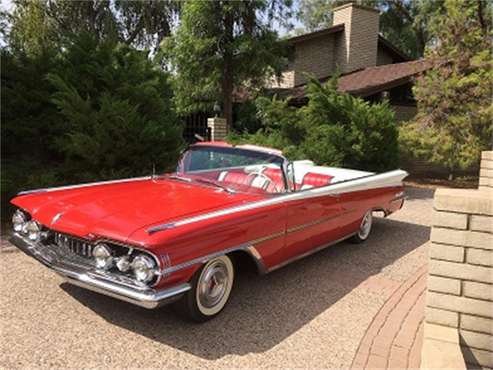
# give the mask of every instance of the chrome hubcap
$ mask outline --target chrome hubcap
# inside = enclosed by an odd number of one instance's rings
[[[220,260],[218,260],[209,265],[202,274],[198,289],[198,297],[202,306],[206,308],[211,308],[217,305],[223,298],[228,286],[229,279],[227,266]]]
[[[367,212],[363,218],[358,235],[361,239],[366,239],[368,236],[371,230],[372,222],[372,214],[370,210],[369,212]]]

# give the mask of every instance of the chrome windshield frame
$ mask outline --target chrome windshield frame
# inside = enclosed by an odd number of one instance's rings
[[[183,166],[183,160],[186,155],[190,150],[209,149],[211,148],[225,150],[231,150],[231,152],[238,151],[255,153],[277,158],[278,158],[280,163],[279,168],[281,170],[283,178],[284,188],[283,192],[276,194],[279,195],[289,193],[293,191],[289,185],[287,173],[288,166],[290,162],[287,158],[280,154],[268,151],[256,150],[252,148],[248,148],[235,146],[225,146],[201,144],[199,145],[191,145],[185,150],[184,150],[176,168],[176,173],[187,173],[180,170]]]

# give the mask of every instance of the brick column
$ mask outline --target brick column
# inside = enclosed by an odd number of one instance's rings
[[[227,123],[225,118],[215,117],[213,118],[208,118],[207,122],[208,126],[211,130],[211,141],[219,141],[224,140],[227,134]]]
[[[493,189],[493,151],[482,151],[482,156],[480,168],[480,174],[479,187],[480,189],[484,188],[488,188]]]
[[[429,272],[427,290],[427,305],[425,315],[425,338],[422,351],[422,368],[464,368],[469,364],[493,368],[493,192],[489,189],[481,188],[478,190],[440,189],[435,193],[433,226],[431,233],[431,245],[429,255]]]

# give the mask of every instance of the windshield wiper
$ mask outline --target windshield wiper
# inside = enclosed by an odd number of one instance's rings
[[[192,182],[192,179],[190,178],[180,176],[176,175],[169,175],[168,177],[172,179],[181,181],[188,182],[188,183]]]
[[[168,177],[172,179],[186,182],[190,183],[194,181],[195,181],[215,186],[220,188],[224,190],[229,193],[236,193],[236,191],[230,188],[217,183],[211,180],[200,178],[190,178],[177,175],[169,175]]]
[[[194,181],[200,182],[218,187],[224,190],[229,193],[233,194],[237,192],[236,191],[228,187],[222,185],[214,181],[202,178],[195,178]]]

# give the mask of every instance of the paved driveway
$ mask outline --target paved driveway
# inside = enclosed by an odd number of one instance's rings
[[[349,367],[373,319],[396,289],[425,265],[433,194],[430,189],[408,189],[409,199],[402,210],[387,219],[376,219],[370,240],[362,245],[341,243],[265,276],[244,275],[239,278],[229,306],[217,319],[201,325],[190,324],[182,321],[168,308],[149,311],[62,283],[62,279],[33,260],[3,243],[0,259],[0,368],[40,367],[163,368],[283,368],[287,367],[318,368]]]

